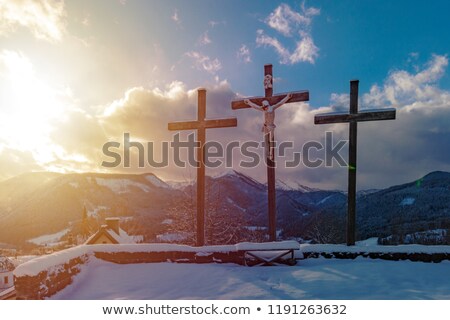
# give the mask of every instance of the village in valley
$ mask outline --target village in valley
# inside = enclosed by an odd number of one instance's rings
[[[336,28],[336,33],[352,30],[361,37],[378,37],[365,20],[354,19],[365,28],[357,30],[339,17],[344,14],[336,4],[321,3],[321,8],[307,1],[241,4],[213,4],[210,17],[201,24],[186,5],[176,2],[148,4],[120,1],[101,19],[98,6],[40,0],[26,6],[0,4],[0,16],[8,27],[0,26],[0,37],[15,31],[22,49],[15,49],[11,36],[0,47],[0,89],[0,126],[0,133],[0,300],[54,300],[291,299],[382,299],[450,299],[449,267],[450,261],[450,162],[448,126],[450,119],[450,85],[447,67],[449,47],[438,47],[425,58],[408,46],[396,48],[408,58],[389,56],[378,45],[338,42],[320,29],[314,34],[313,23]],[[34,40],[48,57],[34,67],[31,61],[39,57],[21,50]],[[250,26],[228,20],[239,7],[239,17],[251,20],[252,32],[236,35]],[[32,20],[33,13],[55,25],[50,29]],[[227,45],[235,51],[229,58],[219,39],[235,39]],[[64,52],[80,51],[79,55],[67,54],[60,62],[57,47],[65,43]],[[147,10],[165,12],[167,19],[142,15]],[[136,21],[153,26],[147,36]],[[345,49],[348,59],[327,45]],[[126,46],[147,54],[132,56]],[[354,10],[365,12],[367,4],[357,4]],[[165,42],[169,37],[180,39],[179,44]],[[362,57],[351,57],[356,45]],[[60,76],[52,66],[53,61],[63,71]],[[183,34],[195,43],[190,50]],[[51,81],[65,82],[51,89]],[[37,77],[47,67],[50,75]],[[116,36],[103,34],[109,27]],[[38,106],[32,110],[27,105],[37,102]],[[159,18],[164,28],[153,24]],[[321,79],[329,70],[331,79]],[[92,78],[92,87],[83,87]],[[407,20],[414,21],[415,10]],[[64,78],[73,73],[77,78]]]

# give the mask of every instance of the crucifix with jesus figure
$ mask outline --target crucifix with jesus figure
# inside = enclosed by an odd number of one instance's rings
[[[349,123],[349,148],[348,171],[348,189],[347,200],[348,204],[347,213],[347,245],[350,246],[355,245],[356,235],[356,173],[357,167],[356,163],[357,157],[357,122],[364,121],[391,120],[396,119],[396,110],[392,108],[388,108],[380,110],[365,110],[358,113],[358,90],[359,80],[352,80],[350,83],[350,113],[337,113],[319,114],[315,116],[314,123],[319,124],[344,123]]]
[[[264,81],[265,97],[254,97],[232,101],[232,109],[253,108],[264,113],[264,123],[262,127],[262,131],[264,135],[265,143],[265,153],[267,169],[268,191],[268,205],[269,227],[269,241],[276,241],[276,199],[275,176],[275,144],[274,131],[276,127],[274,122],[275,120],[275,110],[287,103],[309,101],[309,91],[301,91],[273,95],[273,83],[272,64],[264,65]]]

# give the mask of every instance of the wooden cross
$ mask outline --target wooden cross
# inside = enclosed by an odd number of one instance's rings
[[[314,123],[317,124],[344,123],[349,123],[349,149],[348,172],[348,201],[347,224],[347,245],[351,246],[355,244],[356,234],[356,197],[357,143],[357,123],[361,121],[394,120],[396,116],[396,110],[392,108],[379,110],[370,110],[358,112],[358,88],[359,80],[352,80],[350,83],[350,113],[337,113],[319,114],[315,116]]]
[[[309,100],[309,91],[301,91],[276,95],[273,95],[273,83],[272,64],[264,65],[264,79],[265,97],[253,97],[246,99],[232,101],[232,109],[240,109],[253,107],[259,110],[264,111],[265,115],[265,123],[263,129],[265,136],[266,146],[265,144],[266,152],[267,175],[268,185],[268,206],[269,228],[269,241],[276,241],[276,199],[275,176],[274,136],[273,132],[275,127],[273,121],[275,116],[274,111],[270,114],[261,109],[264,105],[275,106],[275,109],[285,103],[300,102]],[[267,123],[269,119],[272,123],[271,124]]]
[[[196,242],[197,246],[203,246],[205,237],[205,159],[204,148],[206,141],[206,129],[216,128],[233,127],[237,126],[237,118],[217,119],[206,119],[206,89],[198,89],[198,111],[197,120],[181,122],[173,122],[168,124],[168,129],[172,131],[185,130],[197,130],[197,141],[199,144],[197,151],[197,160],[198,164],[197,171],[197,233]]]

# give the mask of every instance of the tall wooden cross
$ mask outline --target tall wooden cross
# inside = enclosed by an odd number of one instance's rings
[[[172,131],[185,130],[197,130],[197,141],[199,144],[197,151],[197,161],[198,165],[197,170],[197,228],[196,246],[203,246],[205,238],[205,159],[204,148],[206,141],[206,129],[216,128],[233,127],[237,126],[237,118],[217,119],[206,119],[206,89],[200,88],[202,89],[198,89],[198,109],[197,120],[181,122],[172,122],[168,124],[168,129]]]
[[[272,64],[264,65],[264,81],[265,97],[253,97],[246,99],[232,101],[232,109],[240,109],[252,107],[260,111],[263,111],[265,120],[263,130],[265,137],[265,141],[268,189],[268,207],[269,229],[269,241],[276,241],[276,199],[275,176],[274,132],[275,126],[274,121],[276,109],[286,103],[309,101],[309,91],[302,91],[273,95],[273,83]]]
[[[396,116],[396,110],[392,108],[377,110],[365,110],[361,112],[358,112],[358,88],[359,80],[352,80],[350,83],[350,113],[337,113],[319,114],[315,116],[314,123],[319,124],[344,123],[349,123],[349,148],[348,171],[348,191],[347,234],[347,245],[351,246],[355,244],[356,236],[356,197],[357,143],[357,123],[361,121],[394,120]]]

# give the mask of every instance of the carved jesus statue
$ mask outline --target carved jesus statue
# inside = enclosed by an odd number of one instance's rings
[[[263,131],[265,136],[266,150],[266,155],[273,160],[273,147],[269,142],[274,140],[274,130],[276,126],[274,122],[275,118],[275,110],[277,109],[287,102],[292,96],[292,94],[287,94],[283,99],[274,105],[270,105],[267,100],[263,100],[261,105],[256,104],[249,100],[245,98],[244,103],[253,108],[260,111],[264,112],[264,123],[262,129],[262,133]],[[272,139],[269,137],[272,136]]]

